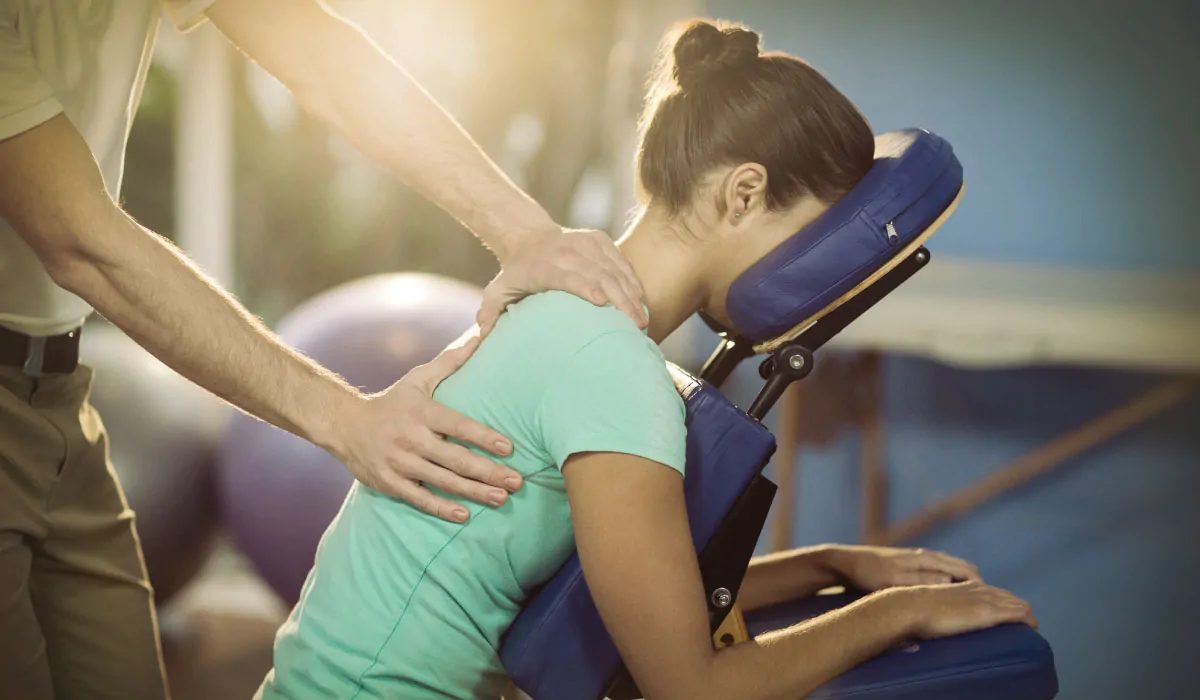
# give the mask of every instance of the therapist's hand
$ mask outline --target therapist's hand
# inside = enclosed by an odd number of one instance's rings
[[[481,342],[477,334],[458,346],[447,349],[431,362],[415,368],[384,392],[365,397],[346,413],[335,417],[342,434],[331,450],[363,485],[407,502],[432,515],[455,522],[464,522],[469,514],[463,506],[434,494],[426,485],[488,505],[503,505],[509,492],[518,490],[523,482],[517,472],[445,439],[451,437],[501,456],[512,453],[511,443],[502,435],[438,403],[431,397],[438,385],[466,362]]]
[[[483,336],[489,333],[507,306],[529,295],[550,290],[566,291],[598,305],[611,304],[625,313],[642,329],[649,323],[642,307],[643,290],[631,267],[609,236],[603,232],[594,230],[562,230],[555,227],[551,232],[526,234],[513,250],[501,254],[502,272],[485,288],[483,304],[476,317]]]
[[[922,549],[863,546],[833,546],[825,555],[828,566],[848,585],[859,590],[869,592],[897,586],[946,584],[956,581],[982,582],[978,569],[966,561],[938,552]]]

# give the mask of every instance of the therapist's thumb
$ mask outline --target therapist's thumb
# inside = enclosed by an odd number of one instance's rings
[[[477,333],[473,333],[468,337],[459,341],[445,350],[427,364],[419,368],[421,382],[425,390],[431,394],[441,382],[458,370],[468,361],[478,347],[481,341]]]

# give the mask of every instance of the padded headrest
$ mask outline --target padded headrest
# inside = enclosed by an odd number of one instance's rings
[[[911,129],[884,134],[876,138],[875,164],[853,190],[831,205],[828,210],[743,273],[730,287],[726,309],[737,333],[756,342],[774,339],[809,319],[854,288],[921,235],[955,202],[964,182],[962,168],[949,143],[926,130]]]

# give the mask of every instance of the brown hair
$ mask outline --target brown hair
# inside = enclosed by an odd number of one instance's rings
[[[752,162],[762,165],[768,173],[767,207],[774,210],[786,208],[806,193],[830,204],[850,190],[870,168],[875,154],[871,128],[859,110],[818,71],[798,58],[781,53],[759,54],[759,34],[740,26],[692,20],[676,28],[664,38],[639,127],[642,138],[637,158],[638,187],[652,200],[664,203],[675,214],[690,202],[702,177],[714,168]]]

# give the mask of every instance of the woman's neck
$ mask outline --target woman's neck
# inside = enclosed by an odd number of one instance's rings
[[[692,235],[683,229],[683,223],[678,219],[670,219],[652,210],[643,213],[617,244],[641,282],[645,294],[644,301],[649,311],[648,335],[656,343],[660,343],[693,314],[702,308],[708,293],[704,281],[704,261],[696,245],[688,243],[686,237]]]

